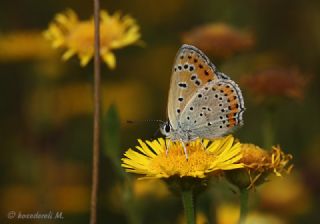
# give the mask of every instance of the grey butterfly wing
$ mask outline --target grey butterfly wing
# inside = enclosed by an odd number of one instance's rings
[[[179,120],[179,123],[182,129],[190,134],[190,140],[198,137],[211,139],[217,137],[219,137],[231,131],[236,127],[241,125],[243,121],[242,115],[245,109],[244,107],[244,103],[241,91],[235,82],[229,79],[224,81],[220,79],[210,83],[208,83],[196,92],[190,100],[183,111]]]
[[[197,91],[209,82],[214,81],[220,79],[228,79],[228,77],[216,71],[215,67],[205,55],[205,54],[195,47],[190,45],[183,45],[177,53],[173,67],[170,85],[168,101],[168,114],[169,120],[173,129],[178,129],[178,121],[187,104],[195,93]]]

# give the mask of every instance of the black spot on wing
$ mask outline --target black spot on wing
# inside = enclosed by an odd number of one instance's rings
[[[187,88],[187,83],[183,82],[179,82],[178,85],[180,88]]]

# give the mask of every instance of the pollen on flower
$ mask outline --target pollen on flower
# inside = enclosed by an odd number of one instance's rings
[[[71,10],[67,10],[66,12],[57,14],[53,22],[49,26],[49,27],[44,33],[45,37],[52,42],[52,46],[55,48],[63,48],[67,51],[62,55],[63,60],[67,60],[77,54],[80,60],[81,65],[85,67],[94,55],[94,23],[93,19],[82,21],[79,20],[75,12]],[[112,50],[124,47],[128,45],[136,43],[140,38],[139,27],[133,18],[127,15],[121,17],[120,13],[116,13],[113,15],[109,15],[106,10],[101,10],[100,15],[100,54],[105,63],[112,69],[115,68],[116,60]]]
[[[221,170],[228,170],[242,168],[244,164],[238,163],[241,158],[240,149],[241,151],[240,143],[235,143],[233,136],[228,136],[223,138],[212,141],[206,140],[197,140],[189,143],[186,146],[188,154],[188,160],[184,153],[183,143],[179,142],[174,142],[160,138],[157,140],[144,142],[139,140],[140,145],[136,147],[137,151],[130,149],[124,154],[125,158],[122,159],[122,166],[129,172],[145,175],[146,177],[153,178],[167,178],[172,176],[205,178],[210,173]],[[168,153],[165,152],[168,147]]]
[[[271,159],[267,151],[264,150],[258,146],[257,146],[253,144],[243,144],[242,147],[242,152],[243,158],[242,156],[241,162],[245,164],[245,166],[258,171],[264,171],[266,165],[269,166],[271,162]]]
[[[181,176],[187,176],[196,170],[205,170],[209,161],[215,156],[209,152],[205,151],[200,142],[195,144],[191,144],[188,146],[186,146],[189,158],[187,160],[181,145],[179,144],[173,144],[170,148],[167,155],[165,152],[161,153],[157,158],[156,157],[150,165],[154,169],[162,170],[170,176],[177,174],[176,172],[179,170]]]

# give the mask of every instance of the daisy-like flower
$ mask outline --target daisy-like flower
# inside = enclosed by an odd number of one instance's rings
[[[67,60],[77,54],[80,60],[81,67],[87,65],[94,54],[94,23],[93,19],[81,21],[73,10],[68,10],[63,13],[58,13],[55,17],[54,21],[50,24],[48,29],[44,33],[45,37],[52,42],[52,46],[55,48],[63,48],[67,51],[62,55],[63,60]],[[112,50],[124,47],[139,42],[140,36],[139,27],[134,19],[128,15],[122,16],[117,12],[110,16],[107,11],[101,9],[100,16],[100,54],[105,63],[112,69],[116,67],[116,61],[115,56],[112,52]]]
[[[286,173],[290,173],[293,167],[293,165],[289,163],[293,158],[291,154],[286,154],[281,150],[279,146],[273,146],[271,151],[267,151],[253,144],[242,144],[241,149],[241,153],[242,157],[239,161],[244,164],[244,168],[233,172],[226,172],[227,177],[230,181],[236,185],[241,188],[247,188],[249,189],[255,186],[262,184],[265,180],[267,176],[271,173],[275,174],[277,176],[281,176]]]
[[[174,176],[181,177],[204,178],[214,171],[229,170],[243,168],[243,164],[239,162],[242,157],[241,152],[241,143],[235,142],[233,136],[229,136],[211,141],[207,140],[197,140],[186,144],[189,159],[186,159],[183,146],[181,142],[173,142],[162,138],[152,141],[146,141],[138,140],[140,145],[136,147],[137,151],[129,149],[124,153],[125,158],[122,159],[122,166],[127,170],[125,171],[144,175],[148,178],[169,178]]]
[[[183,42],[197,46],[213,56],[217,58],[224,59],[233,55],[236,53],[244,51],[250,49],[254,46],[255,42],[254,36],[248,32],[241,31],[235,28],[224,23],[213,23],[211,24],[206,24],[202,26],[197,27],[190,31],[184,34],[182,38]]]

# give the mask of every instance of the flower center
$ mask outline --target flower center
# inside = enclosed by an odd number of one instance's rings
[[[158,172],[166,174],[169,176],[175,175],[184,176],[193,176],[197,174],[197,172],[203,172],[209,167],[210,161],[214,160],[215,156],[211,153],[206,150],[205,149],[201,142],[193,142],[189,143],[186,147],[188,155],[188,160],[186,157],[183,145],[179,142],[174,143],[170,143],[168,152],[166,155],[166,151],[164,148],[163,152],[156,157],[151,160],[151,167]]]

